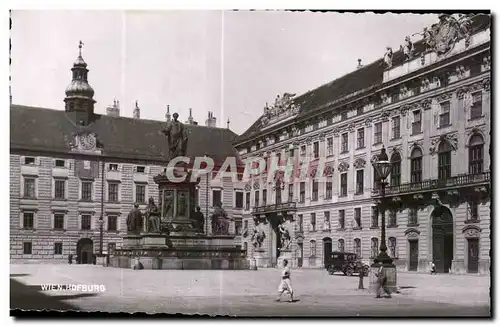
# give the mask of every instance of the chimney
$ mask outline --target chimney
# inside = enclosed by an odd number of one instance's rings
[[[170,105],[167,105],[167,113],[165,115],[166,121],[169,122],[171,121],[171,117],[169,107],[170,109]]]
[[[140,108],[138,106],[138,102],[136,99],[135,103],[135,107],[133,111],[133,118],[136,119],[140,119]]]
[[[190,124],[195,124],[195,122],[192,116],[192,108],[189,108],[189,117],[187,123]]]
[[[213,117],[213,113],[210,110],[208,113],[208,118],[205,123],[207,127],[216,127],[216,119],[217,118]]]
[[[229,128],[230,124],[230,120],[228,118],[227,123],[227,129],[230,129],[230,126]]]
[[[115,117],[119,117],[120,115],[119,101],[115,100],[113,101],[113,105],[108,106],[106,109],[106,115]]]
[[[358,59],[357,61],[358,61],[357,69],[361,68],[362,67],[363,67],[362,63],[362,59]]]

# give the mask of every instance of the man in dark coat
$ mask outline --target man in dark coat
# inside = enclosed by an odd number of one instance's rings
[[[138,204],[134,204],[134,208],[132,209],[128,215],[127,220],[127,228],[128,234],[138,234],[141,232],[142,226],[142,213],[139,209],[139,208]]]
[[[204,231],[204,216],[202,212],[201,213],[201,209],[198,205],[196,208],[196,210],[191,218],[193,227],[198,230]]]

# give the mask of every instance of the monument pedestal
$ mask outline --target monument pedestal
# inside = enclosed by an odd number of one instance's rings
[[[268,267],[269,263],[269,259],[266,254],[265,250],[261,249],[256,249],[254,252],[254,257],[257,268]]]
[[[139,245],[140,243],[141,237],[142,239],[141,235],[126,235],[124,236],[123,237],[123,247],[126,248],[131,247],[135,247]]]
[[[284,266],[282,261],[286,259],[288,261],[288,265],[291,266],[292,264],[292,254],[291,250],[280,250],[280,255],[277,260],[278,268],[282,268]]]
[[[383,272],[387,279],[387,287],[391,293],[397,292],[397,275],[396,266],[392,264],[384,264],[383,267]],[[376,275],[378,272],[381,265],[379,264],[372,264],[371,266],[369,287],[371,292],[375,293],[378,286],[378,279]]]
[[[140,236],[142,236],[139,242],[139,244],[145,248],[152,247],[167,247],[166,240],[167,236],[163,234],[157,233],[147,233]]]

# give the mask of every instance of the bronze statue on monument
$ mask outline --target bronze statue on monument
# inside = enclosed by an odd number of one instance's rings
[[[134,204],[134,205],[133,209],[129,212],[127,219],[127,233],[130,234],[136,234],[136,235],[140,234],[140,233],[142,229],[142,225],[143,215],[139,208],[138,204]]]
[[[147,229],[146,227],[147,232],[156,233],[160,233],[160,214],[158,206],[155,204],[154,199],[153,197],[150,197],[145,217],[146,217],[147,225]]]
[[[186,154],[188,138],[187,130],[185,128],[183,123],[178,120],[178,113],[173,113],[173,121],[168,122],[166,127],[162,131],[167,137],[168,146],[169,150],[169,159],[179,156],[185,156]]]

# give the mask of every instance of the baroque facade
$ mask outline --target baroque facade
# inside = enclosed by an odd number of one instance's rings
[[[386,190],[386,201],[390,204],[386,216],[386,235],[388,250],[399,270],[427,272],[431,261],[436,264],[438,272],[489,274],[490,262],[490,139],[491,121],[490,98],[490,17],[486,15],[455,17],[441,14],[438,22],[423,32],[423,39],[413,42],[409,36],[398,52],[388,48],[384,57],[303,95],[287,94],[278,97],[273,105],[265,108],[262,116],[234,143],[242,157],[280,158],[282,162],[290,158],[313,157],[308,175],[286,182],[265,172],[253,178],[245,187],[244,229],[248,229],[243,240],[250,256],[264,256],[262,265],[273,266],[277,264],[282,244],[278,225],[286,226],[291,236],[292,264],[297,267],[324,267],[325,259],[334,251],[354,252],[368,264],[379,251],[380,226],[379,205],[381,199],[372,164],[384,146],[393,165]],[[261,230],[266,234],[261,245],[254,243],[251,230]],[[318,179],[317,169],[326,178]]]
[[[168,163],[166,137],[161,133],[165,122],[140,119],[140,110],[136,102],[133,118],[121,117],[118,101],[106,109],[107,115],[94,114],[94,91],[88,83],[88,68],[80,53],[72,69],[72,80],[66,91],[65,110],[56,110],[10,104],[11,124],[10,155],[10,261],[66,262],[70,253],[81,263],[91,263],[93,254],[106,253],[121,247],[122,237],[126,232],[126,217],[135,202],[144,213],[150,196],[158,203],[158,187],[152,178],[162,172]],[[199,125],[190,117],[185,125],[189,135],[187,155],[193,157],[206,155],[212,158],[217,169],[228,156],[238,157],[232,144],[237,135],[227,128],[217,128],[215,118],[210,111],[205,126]],[[232,183],[231,178],[200,177],[196,200],[205,216],[206,233],[211,234],[209,219],[215,203],[222,202],[223,207],[234,220],[230,228],[231,233],[240,232],[243,203],[243,190]],[[167,107],[166,122],[172,118]],[[240,244],[241,237],[236,236],[235,241]]]

